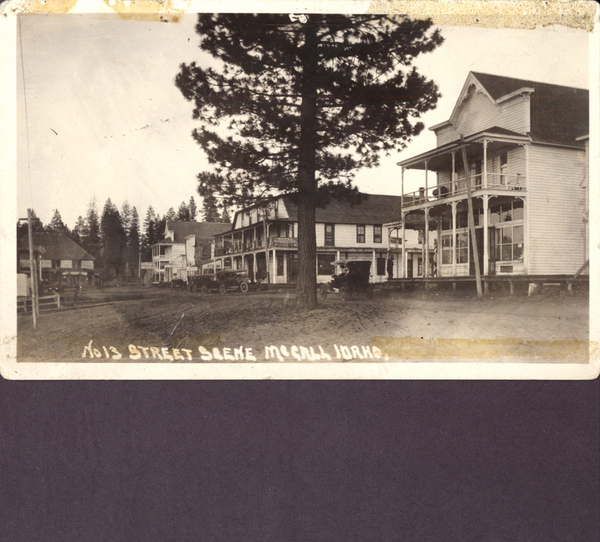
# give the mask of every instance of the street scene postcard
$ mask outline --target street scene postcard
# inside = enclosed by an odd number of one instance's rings
[[[280,2],[281,12],[196,13],[159,4],[138,12],[134,2],[95,2],[33,12],[23,3],[3,3],[2,24],[2,290],[2,377],[11,379],[589,379],[598,376],[598,320],[594,315],[598,284],[598,8],[595,2],[548,2],[543,14],[538,2],[515,2],[532,8],[530,16],[490,17],[496,6],[450,1],[454,17],[364,11],[360,14],[308,4],[304,12]]]

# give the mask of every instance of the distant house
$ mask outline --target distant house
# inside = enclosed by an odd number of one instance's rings
[[[588,211],[586,137],[589,131],[589,94],[587,90],[472,72],[467,78],[449,120],[432,127],[437,137],[437,148],[400,162],[403,185],[405,170],[422,170],[423,185],[420,189],[403,195],[402,209],[393,225],[399,228],[401,236],[416,228],[427,239],[434,240],[436,249],[424,259],[424,277],[475,277],[475,260],[468,227],[466,178],[461,149],[466,149],[472,195],[478,262],[482,276],[543,276],[574,275],[587,259],[587,215]]]
[[[38,266],[39,278],[45,287],[74,286],[81,284],[94,285],[94,258],[80,246],[63,233],[33,232],[32,237],[35,258]],[[28,235],[20,239],[18,247],[18,272],[30,275],[29,244]]]
[[[154,264],[153,275],[154,282],[169,282],[176,278],[186,279],[188,273],[195,274],[199,269],[198,265],[201,258],[210,256],[210,246],[215,235],[231,229],[231,224],[225,223],[203,223],[187,221],[167,221],[165,228],[164,241],[152,245],[152,260]]]
[[[211,259],[203,264],[204,273],[220,269],[242,270],[247,272],[251,278],[262,279],[267,275],[267,260],[265,247],[269,255],[269,280],[273,283],[295,283],[297,278],[298,238],[298,206],[287,196],[280,196],[269,202],[266,220],[264,205],[252,205],[235,212],[232,230],[216,235]],[[396,218],[401,213],[401,196],[371,195],[360,204],[353,206],[346,202],[332,201],[324,208],[316,208],[317,278],[321,283],[330,280],[333,269],[332,264],[335,260],[351,258],[367,259],[372,261],[371,273],[373,283],[386,280],[386,259],[390,249],[395,256],[401,252],[400,240],[394,227],[386,228],[382,225]],[[405,239],[410,254],[421,254],[420,237],[416,231]]]

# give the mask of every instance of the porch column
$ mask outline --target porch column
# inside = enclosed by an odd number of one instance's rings
[[[402,278],[406,278],[407,274],[406,263],[406,253],[405,230],[405,215],[407,215],[403,212],[401,213],[402,223],[402,246],[401,250],[402,258]]]
[[[523,222],[524,226],[524,246],[523,253],[525,274],[530,274],[531,270],[530,271],[529,254],[531,245],[530,240],[530,219],[529,212],[528,197],[522,197],[524,207],[523,212],[524,218]],[[529,145],[524,145],[526,161],[526,172],[525,189],[527,195],[529,192],[530,160],[530,149]]]
[[[404,204],[404,167],[402,167],[401,170],[401,208],[403,208]]]
[[[376,253],[375,249],[373,249],[372,254],[372,274],[375,280],[378,277],[377,272],[377,266]]]
[[[253,280],[256,280],[257,268],[257,264],[256,253],[254,253],[253,255],[252,253],[253,261]]]
[[[456,230],[456,214],[457,202],[451,202],[452,208],[452,273],[455,277],[457,272],[456,251],[457,247]]]
[[[425,200],[429,199],[428,198],[428,161],[426,160],[424,161],[425,173]]]
[[[273,266],[273,278],[272,282],[275,283],[277,282],[277,262],[276,260],[277,256],[276,249],[273,249],[272,268]]]
[[[451,194],[455,194],[456,190],[455,181],[455,169],[456,165],[455,156],[455,151],[451,151],[452,161],[451,182]]]
[[[483,144],[483,181],[482,185],[483,189],[487,189],[487,149],[488,141],[484,139]],[[485,220],[484,223],[485,225]]]
[[[483,197],[483,273],[485,277],[489,275],[489,211],[488,205],[489,201],[489,197],[486,193]],[[485,146],[484,151],[485,153]],[[484,157],[485,160],[485,154]]]
[[[423,269],[425,278],[429,278],[429,221],[428,223],[429,215],[429,207],[424,208],[425,216],[425,234],[424,238],[425,250],[425,256]]]

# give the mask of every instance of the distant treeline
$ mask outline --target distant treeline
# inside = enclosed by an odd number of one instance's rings
[[[166,221],[177,221],[230,222],[229,214],[226,208],[219,212],[216,197],[204,197],[202,208],[199,212],[193,195],[187,204],[183,201],[176,211],[172,207],[161,217],[150,205],[147,209],[143,225],[140,225],[140,219],[137,209],[126,201],[122,205],[120,211],[108,198],[100,215],[97,208],[95,197],[89,202],[85,218],[80,215],[72,229],[63,222],[59,210],[55,208],[53,217],[49,224],[45,225],[32,211],[32,231],[59,232],[66,235],[82,247],[96,259],[95,268],[107,278],[133,276],[133,271],[138,269],[138,260],[151,261],[151,245],[164,240]],[[27,222],[22,221],[17,224],[17,240],[28,234]]]

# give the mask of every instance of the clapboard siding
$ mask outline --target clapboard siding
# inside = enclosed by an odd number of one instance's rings
[[[365,243],[357,243],[357,228],[356,224],[335,224],[335,234],[334,236],[335,246],[331,248],[341,247],[352,248],[373,248],[377,250],[385,250],[388,248],[387,239],[383,238],[381,243],[373,243],[373,225],[365,224],[366,233],[365,238]],[[316,227],[317,247],[324,247],[325,224],[317,222]]]
[[[530,152],[528,203],[529,207],[529,274],[571,274],[576,272],[585,260],[585,224],[582,219],[585,209],[585,190],[580,186],[585,177],[585,154],[580,151],[540,145],[531,145]]]
[[[526,127],[526,110],[530,103],[518,97],[496,106],[484,93],[470,91],[469,95],[457,113],[456,119],[452,119],[456,126],[445,126],[436,130],[437,140],[437,145],[440,146],[459,139],[461,134],[467,136],[497,126],[519,133],[525,133]]]

